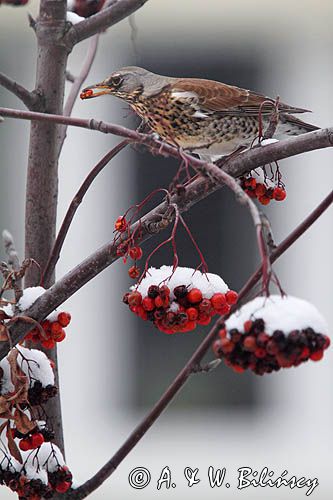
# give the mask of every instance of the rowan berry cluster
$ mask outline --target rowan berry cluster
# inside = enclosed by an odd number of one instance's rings
[[[65,339],[66,335],[64,328],[68,326],[71,320],[71,315],[67,312],[59,312],[55,320],[46,319],[40,323],[41,329],[37,327],[33,329],[25,336],[24,341],[31,341],[34,343],[40,343],[43,347],[47,349],[51,349],[55,347],[56,343],[62,342]],[[51,316],[54,317],[54,312]]]
[[[64,466],[58,468],[53,472],[48,474],[49,483],[53,490],[58,493],[64,493],[68,491],[71,487],[72,483],[72,474],[68,468],[65,464]]]
[[[252,198],[256,198],[263,205],[268,205],[271,200],[282,201],[286,198],[286,192],[283,186],[269,186],[264,183],[266,182],[258,182],[258,180],[252,176],[249,176],[241,178],[241,186],[244,191]]]
[[[9,487],[12,491],[17,493],[19,500],[39,500],[43,498],[47,499],[53,497],[53,492],[49,485],[44,483],[38,479],[28,479],[25,475],[15,471],[8,470],[2,470],[0,467],[0,484]]]
[[[182,277],[182,270],[188,268],[177,268],[176,273],[180,276],[173,279],[167,284],[152,284],[147,288],[144,283],[136,287],[130,292],[125,294],[123,300],[129,307],[132,312],[144,320],[152,321],[157,328],[164,333],[171,334],[179,332],[188,332],[193,330],[199,325],[208,325],[211,321],[212,317],[217,314],[224,315],[229,313],[232,305],[237,302],[237,293],[231,290],[228,290],[225,284],[220,278],[215,275],[215,277],[220,279],[223,291],[215,291],[213,287],[209,289],[208,294],[206,288],[207,282],[201,280],[203,275],[198,271],[190,270],[194,273],[194,277],[189,284],[178,284]],[[199,278],[204,285],[202,291],[199,287],[194,286],[196,279],[195,273],[199,274]],[[191,277],[191,272],[186,274]],[[167,269],[167,265],[162,267]]]
[[[256,317],[251,316],[241,325],[239,320],[235,323],[239,326],[234,328],[235,322],[233,317],[226,321],[225,327],[220,329],[218,338],[213,345],[213,349],[216,356],[223,359],[227,365],[233,368],[236,372],[241,373],[248,369],[259,375],[276,371],[285,368],[295,367],[309,360],[318,361],[323,357],[324,351],[330,346],[330,339],[324,334],[317,332],[311,327],[290,330],[282,329],[284,325],[291,324],[285,307],[281,307],[281,299],[273,311],[273,307],[269,306],[270,310],[265,319],[265,307],[261,318],[259,311]],[[281,328],[275,329],[277,323],[272,311],[278,314],[280,309],[281,315],[280,322]],[[256,298],[255,303],[257,308],[258,301]],[[271,325],[275,325],[272,332]],[[294,327],[297,322],[293,321]],[[245,316],[241,314],[241,319]]]

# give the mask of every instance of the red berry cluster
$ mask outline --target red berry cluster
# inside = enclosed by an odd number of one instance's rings
[[[82,17],[89,17],[95,14],[100,11],[105,2],[105,0],[74,0],[74,4],[75,5],[71,6],[71,10],[77,14]]]
[[[204,298],[202,292],[197,288],[188,289],[185,285],[180,285],[174,288],[173,293],[175,299],[171,302],[177,307],[170,307],[171,303],[170,297],[171,293],[170,289],[165,285],[160,286],[156,285],[151,285],[148,290],[147,296],[143,297],[138,290],[125,294],[123,300],[129,307],[131,311],[142,319],[152,321],[157,328],[164,333],[171,334],[178,332],[186,332],[194,330],[197,325],[208,325],[215,314],[225,315],[229,313],[232,305],[236,303],[238,296],[236,292],[230,290],[225,293],[215,293],[210,299]]]
[[[65,339],[66,335],[64,328],[68,326],[71,320],[71,315],[67,312],[60,312],[57,317],[57,321],[51,321],[47,319],[41,322],[41,326],[44,331],[45,336],[44,338],[40,330],[36,327],[29,332],[25,337],[24,340],[27,341],[29,340],[35,343],[41,343],[42,346],[47,349],[51,349],[55,347],[56,343],[62,342]]]
[[[119,244],[117,248],[117,256],[123,257],[123,262],[126,263],[128,257],[135,261],[135,264],[129,268],[128,273],[130,278],[137,279],[140,275],[140,269],[137,265],[136,262],[142,258],[143,254],[142,247],[133,245],[131,238],[128,239]],[[129,226],[128,222],[124,216],[119,216],[115,223],[115,230],[120,233],[123,233],[128,230]]]
[[[71,487],[72,483],[72,475],[67,466],[63,466],[58,468],[57,470],[53,472],[48,474],[49,479],[49,483],[53,490],[59,493],[64,493],[68,491]]]
[[[310,359],[316,361],[322,359],[324,351],[330,346],[330,339],[325,335],[315,332],[311,327],[303,330],[295,330],[287,334],[280,330],[274,331],[272,335],[268,335],[265,331],[265,322],[261,319],[257,319],[253,321],[249,320],[244,323],[244,333],[232,328],[229,332],[224,328],[219,331],[219,337],[213,345],[213,349],[217,357],[224,359],[226,364],[234,369],[235,372],[241,373],[248,369],[259,375],[298,365]]]
[[[263,205],[268,205],[272,199],[279,201],[283,201],[286,197],[286,193],[285,189],[281,186],[273,187],[267,187],[264,183],[260,183],[253,177],[242,177],[241,180],[241,186],[244,191],[252,198],[256,198]]]

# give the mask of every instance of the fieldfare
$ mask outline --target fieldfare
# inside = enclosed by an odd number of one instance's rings
[[[186,151],[197,153],[203,158],[213,160],[218,157],[230,154],[241,147],[249,147],[258,136],[261,127],[265,130],[275,109],[275,100],[255,92],[211,80],[192,78],[175,78],[158,75],[138,67],[125,67],[113,73],[102,82],[83,89],[81,99],[93,98],[106,94],[111,94],[127,102],[131,107],[161,139]],[[273,137],[279,139],[302,134],[319,128],[300,120],[292,114],[308,112],[308,110],[278,102],[279,120]]]

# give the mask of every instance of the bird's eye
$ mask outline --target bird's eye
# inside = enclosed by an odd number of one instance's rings
[[[117,75],[118,76],[113,76],[112,79],[112,84],[117,87],[118,86],[121,84],[122,80],[122,78],[121,77]]]

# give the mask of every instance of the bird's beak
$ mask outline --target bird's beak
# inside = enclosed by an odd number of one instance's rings
[[[96,97],[107,94],[111,94],[113,89],[113,87],[102,82],[83,89],[80,94],[80,98],[83,99],[88,99]]]

